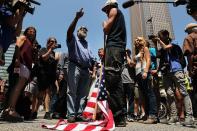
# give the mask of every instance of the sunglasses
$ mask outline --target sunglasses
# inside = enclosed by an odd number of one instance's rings
[[[49,42],[53,43],[57,43],[56,42],[55,40],[49,40]]]
[[[81,31],[83,31],[87,32],[88,30],[85,28],[80,28]]]

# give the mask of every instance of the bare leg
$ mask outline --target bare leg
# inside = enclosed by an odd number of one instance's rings
[[[184,119],[185,115],[184,117],[184,111],[183,102],[183,98],[178,88],[176,88],[176,94],[177,106],[179,113],[179,117],[180,119]]]
[[[134,99],[134,115],[137,116],[138,115],[139,107],[139,103],[138,99]]]
[[[17,115],[17,112],[16,114],[15,109],[16,103],[22,90],[24,87],[27,80],[25,79],[27,78],[21,77],[20,77],[18,82],[12,93],[10,101],[9,107],[8,111],[10,108],[10,110],[9,114],[12,115]]]
[[[144,116],[145,114],[145,105],[144,100],[142,100],[141,105],[141,115]]]
[[[38,101],[38,97],[33,95],[32,106],[32,112],[37,112],[38,110],[39,105]]]
[[[47,89],[46,90],[45,103],[45,111],[48,112],[49,112],[50,106],[50,93],[51,95],[50,90],[49,88]]]

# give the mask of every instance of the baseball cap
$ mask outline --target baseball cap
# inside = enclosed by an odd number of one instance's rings
[[[102,11],[106,12],[104,11],[106,11],[106,7],[110,5],[116,6],[117,8],[118,5],[117,0],[107,0],[103,7],[102,6]]]

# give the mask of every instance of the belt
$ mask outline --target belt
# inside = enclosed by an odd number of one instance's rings
[[[88,69],[88,67],[85,67],[79,63],[75,61],[71,60],[68,60],[71,62],[75,64],[76,65],[78,65],[76,66],[82,69]]]

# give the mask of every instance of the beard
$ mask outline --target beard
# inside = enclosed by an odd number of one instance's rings
[[[87,33],[82,32],[84,31],[79,31],[78,33],[78,37],[81,39],[85,39],[87,37]]]

